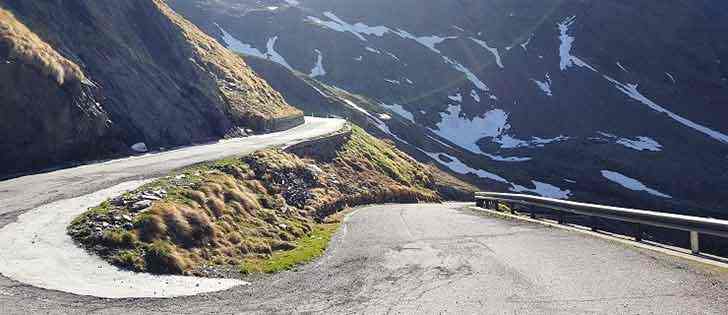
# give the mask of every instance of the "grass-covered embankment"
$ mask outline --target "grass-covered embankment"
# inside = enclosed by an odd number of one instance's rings
[[[211,276],[228,276],[234,273],[276,272],[315,258],[323,253],[340,220],[330,218],[339,211],[351,206],[375,203],[400,202],[441,201],[438,181],[446,175],[417,162],[387,142],[373,138],[357,127],[352,132],[291,149],[289,153],[275,149],[262,151],[246,157],[222,160],[193,166],[157,180],[138,189],[107,201],[78,217],[68,228],[69,234],[81,245],[117,266],[141,272]]]

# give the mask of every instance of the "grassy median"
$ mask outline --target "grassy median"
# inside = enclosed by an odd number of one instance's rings
[[[293,148],[287,152],[276,149],[262,151],[248,156],[205,163],[183,169],[125,194],[106,201],[76,218],[68,228],[68,233],[83,247],[115,265],[130,270],[163,274],[181,274],[214,277],[230,277],[232,272],[245,274],[277,272],[314,259],[323,253],[340,220],[330,220],[344,209],[358,205],[392,202],[436,202],[441,200],[438,181],[447,176],[419,163],[387,142],[373,138],[355,126],[352,131],[305,147]]]

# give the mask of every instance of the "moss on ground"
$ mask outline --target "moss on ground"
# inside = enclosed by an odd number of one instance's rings
[[[329,223],[325,224],[316,224],[312,233],[296,241],[296,248],[288,251],[281,251],[275,252],[268,258],[260,258],[256,257],[246,258],[240,266],[240,270],[242,274],[261,273],[273,273],[289,269],[303,263],[309,262],[322,255],[325,251],[333,235],[341,224],[339,223]]]

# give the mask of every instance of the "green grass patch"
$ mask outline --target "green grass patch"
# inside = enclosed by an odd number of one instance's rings
[[[253,258],[246,258],[240,268],[241,273],[245,274],[258,273],[273,273],[289,269],[297,265],[311,261],[320,256],[324,253],[333,235],[337,230],[341,222],[331,223],[317,224],[310,235],[302,238],[295,242],[297,246],[294,250],[274,252],[269,259]]]
[[[340,153],[340,157],[358,159],[368,161],[377,169],[382,173],[401,183],[413,186],[419,186],[426,180],[427,174],[421,169],[421,165],[416,162],[397,149],[393,146],[383,141],[370,136],[364,130],[357,126],[353,126],[351,139],[345,145],[343,149]]]

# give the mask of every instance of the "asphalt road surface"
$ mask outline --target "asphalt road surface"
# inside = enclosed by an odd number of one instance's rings
[[[464,204],[426,204],[422,205],[384,205],[361,208],[348,217],[323,257],[296,270],[250,279],[251,284],[213,293],[173,298],[104,299],[39,288],[0,276],[0,314],[50,313],[55,314],[80,313],[122,314],[146,313],[278,313],[301,312],[340,313],[585,313],[728,314],[728,277],[726,271],[578,233],[550,228],[535,224],[494,218],[462,208]],[[16,221],[19,215],[43,205],[88,195],[124,182],[155,177],[177,168],[203,161],[243,154],[274,145],[293,143],[341,129],[344,121],[308,118],[305,125],[288,131],[82,166],[0,182],[0,228]]]
[[[386,205],[363,207],[350,215],[334,238],[326,254],[318,260],[295,270],[251,280],[252,284],[214,293],[168,299],[101,299],[39,289],[0,278],[0,313],[9,314],[33,312],[54,313],[70,313],[74,312],[111,314],[128,313],[278,313],[301,312],[342,313],[446,313],[543,314],[547,313],[660,314],[728,314],[728,278],[725,271],[672,257],[579,233],[557,229],[531,223],[494,218],[463,208],[464,204],[425,204],[421,205]]]
[[[331,119],[307,117],[304,124],[286,131],[235,139],[225,140],[210,144],[186,147],[169,151],[108,161],[34,175],[26,176],[0,182],[0,227],[4,226],[9,218],[16,217],[19,212],[25,211],[56,200],[76,197],[97,191],[125,181],[157,177],[179,168],[201,162],[233,156],[242,155],[273,146],[291,144],[332,133],[341,129],[346,121],[339,119]]]

